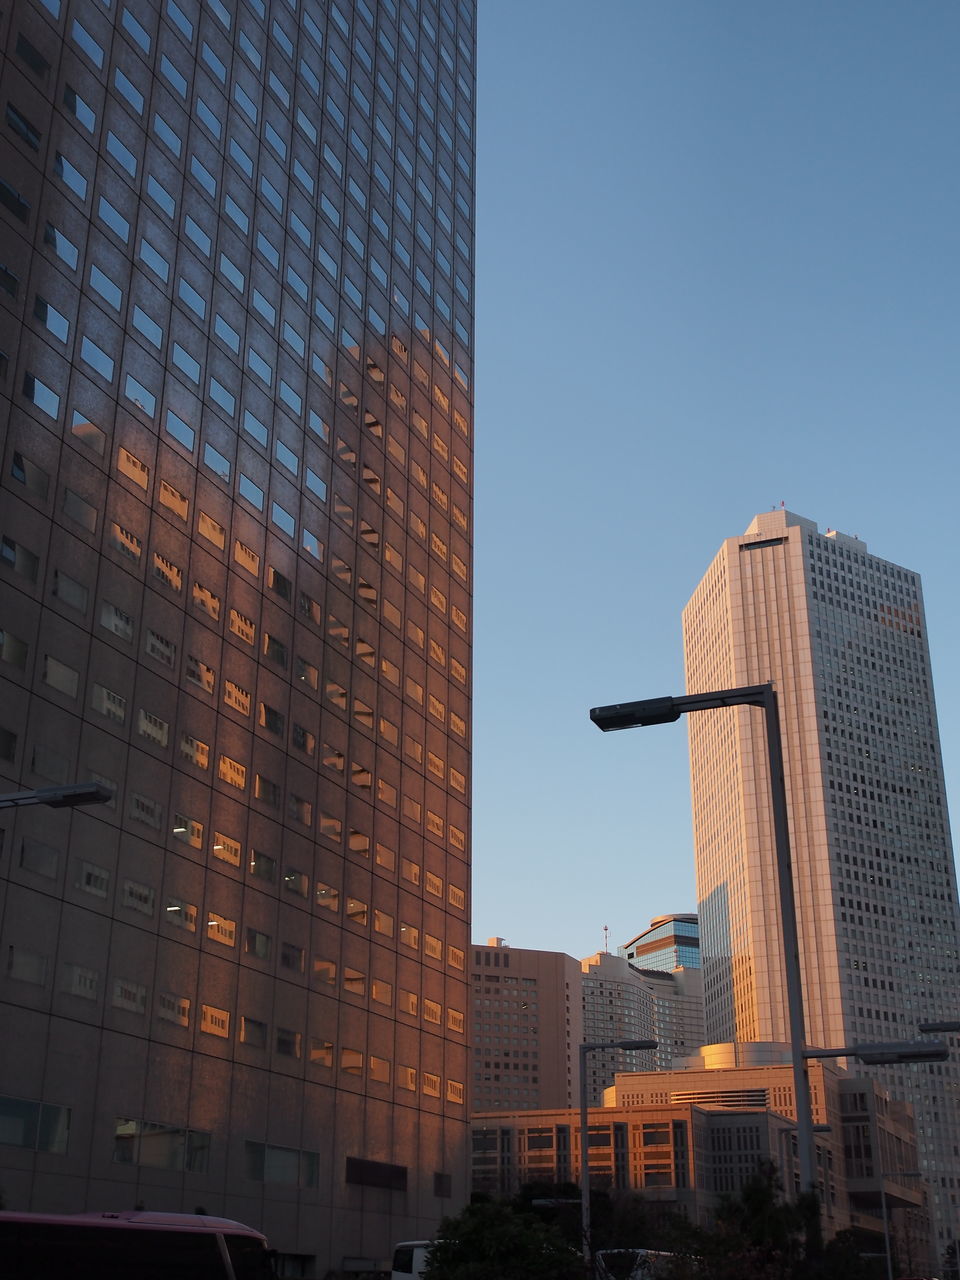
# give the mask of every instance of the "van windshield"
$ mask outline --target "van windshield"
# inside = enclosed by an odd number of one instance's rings
[[[249,1236],[225,1234],[225,1242],[237,1280],[273,1280],[275,1274],[262,1241],[254,1237]]]

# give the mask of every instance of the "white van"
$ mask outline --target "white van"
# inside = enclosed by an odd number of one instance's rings
[[[398,1242],[394,1248],[391,1275],[391,1280],[421,1280],[426,1267],[427,1257],[433,1242],[428,1240]]]
[[[270,1280],[273,1274],[263,1234],[232,1220],[204,1215],[122,1210],[117,1212],[93,1212],[71,1215],[0,1212],[0,1272],[14,1280],[131,1280]]]

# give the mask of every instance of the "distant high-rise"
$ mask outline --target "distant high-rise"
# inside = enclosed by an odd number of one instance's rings
[[[581,983],[583,1014],[583,1039],[587,1042],[607,1044],[622,1040],[650,1040],[656,1038],[655,1002],[643,975],[621,956],[600,952],[581,961]],[[610,1049],[592,1051],[586,1059],[587,1097],[590,1106],[601,1106],[605,1089],[612,1084],[616,1073],[654,1070],[657,1064],[656,1052],[651,1050]]]
[[[394,1239],[427,1235],[466,1199],[469,840],[471,461],[475,0],[19,0],[0,15],[5,116],[0,131],[0,791],[97,778],[115,794],[109,807],[4,811],[0,831],[0,1185],[8,1208],[204,1208],[264,1227],[290,1275],[382,1269]]]
[[[618,949],[618,953],[628,959],[637,967],[668,972],[679,968],[700,968],[699,924],[696,914],[683,913],[658,916],[652,920],[650,926]]]
[[[780,700],[808,1041],[824,1047],[916,1036],[919,1022],[957,1017],[960,921],[920,582],[917,574],[868,553],[864,543],[782,510],[757,515],[743,536],[727,539],[684,610],[687,689],[689,693],[774,681]],[[689,715],[693,809],[708,1040],[788,1041],[763,717],[744,707]],[[939,1255],[955,1233],[960,1177],[960,1064],[956,1051],[944,1065],[875,1068],[883,1084],[915,1106],[921,1168],[928,1178]]]

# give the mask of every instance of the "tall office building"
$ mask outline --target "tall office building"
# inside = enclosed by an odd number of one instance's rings
[[[920,582],[915,573],[868,553],[865,543],[780,509],[757,516],[742,537],[727,539],[684,610],[687,686],[690,693],[774,681],[780,702],[808,1042],[825,1047],[915,1037],[919,1022],[956,1017],[960,921]],[[762,716],[743,707],[689,716],[694,825],[708,1040],[788,1041],[766,747]],[[875,1068],[881,1083],[915,1107],[920,1165],[933,1194],[931,1207],[939,1256],[955,1233],[960,1179],[960,1065],[956,1051],[944,1065]]]
[[[475,3],[467,0],[22,0],[0,14],[4,118],[0,135],[0,576],[0,790],[98,778],[114,796],[101,808],[8,810],[2,814],[0,950],[0,1183],[8,1208],[205,1210],[264,1226],[290,1274],[331,1274],[383,1265],[393,1239],[427,1234],[466,1198],[471,404]]]

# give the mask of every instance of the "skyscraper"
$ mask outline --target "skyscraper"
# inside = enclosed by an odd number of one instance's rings
[[[774,682],[780,701],[808,1042],[823,1047],[915,1037],[919,1022],[956,1016],[960,920],[920,582],[916,573],[869,554],[865,543],[782,510],[757,515],[743,536],[726,540],[686,607],[683,618],[688,692]],[[748,707],[689,716],[694,826],[708,1040],[784,1041],[788,1038],[764,727],[759,715]],[[874,1069],[883,1085],[915,1106],[920,1164],[929,1186],[939,1255],[955,1232],[960,1176],[960,1063],[955,1052],[947,1064]]]
[[[0,137],[0,576],[0,790],[98,778],[115,796],[108,807],[2,813],[0,995],[0,1185],[9,1208],[203,1208],[262,1226],[298,1274],[382,1265],[393,1239],[426,1234],[466,1197],[469,825],[474,0],[23,0],[0,16],[6,110]]]

